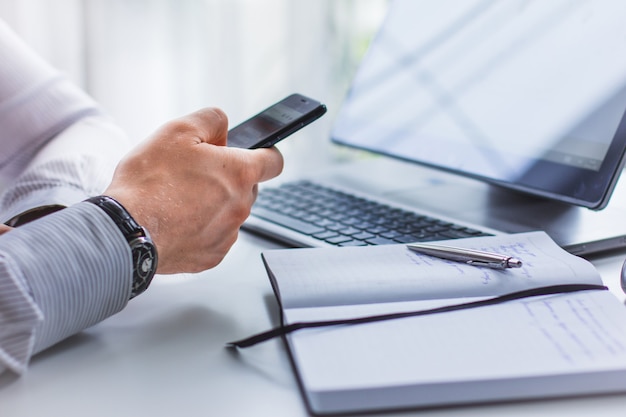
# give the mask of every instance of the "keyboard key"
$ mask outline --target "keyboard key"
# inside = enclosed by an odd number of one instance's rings
[[[338,234],[338,233],[331,231],[325,231],[311,235],[316,239],[325,240],[339,235]]]
[[[327,242],[333,244],[339,244],[351,241],[352,240],[354,240],[351,237],[343,235],[337,235],[339,236],[332,237],[325,240]]]
[[[393,240],[381,237],[375,237],[377,238],[367,239],[366,242],[371,245],[382,245],[393,244],[397,244],[399,243]]]
[[[338,231],[346,227],[346,226],[340,223],[336,222],[332,222],[324,227],[329,230]]]
[[[449,230],[440,232],[441,235],[449,239],[472,237],[473,235],[464,231],[465,230],[457,230],[451,229]]]
[[[362,241],[358,240],[351,240],[349,241],[340,243],[340,244],[337,245],[343,247],[354,246],[368,246],[368,244]]]
[[[263,208],[253,208],[252,212],[254,215],[264,219],[281,225],[290,229],[295,230],[306,235],[310,235],[324,231],[324,228],[292,218],[286,215],[270,211]]]
[[[362,232],[352,235],[353,238],[356,239],[363,241],[367,240],[368,239],[374,238],[375,236],[374,234],[363,231]]]
[[[381,237],[387,239],[392,239],[398,236],[402,235],[403,234],[395,230],[391,230],[380,234]]]
[[[399,243],[409,243],[422,241],[427,238],[425,237],[427,236],[406,235],[402,235],[394,238],[393,240]]]
[[[344,225],[344,228],[338,230],[339,233],[346,235],[354,235],[358,233],[361,233],[362,231],[353,227],[345,227]]]

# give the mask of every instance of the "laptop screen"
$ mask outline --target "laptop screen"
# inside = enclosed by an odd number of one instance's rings
[[[622,52],[626,37],[626,2],[567,0],[504,1],[492,0],[393,0],[382,26],[369,48],[337,117],[332,136],[334,142],[454,172],[518,190],[594,209],[604,208],[621,170],[626,144],[626,124],[623,119],[626,103],[626,55]]]

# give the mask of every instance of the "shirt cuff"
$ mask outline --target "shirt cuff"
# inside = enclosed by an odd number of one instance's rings
[[[0,304],[1,308],[0,321],[0,373],[3,368],[7,368],[20,375],[25,372],[29,359],[33,352],[35,337],[35,329],[43,322],[43,314],[34,301],[31,295],[19,268],[10,258],[0,255]]]
[[[6,233],[2,239],[2,251],[17,264],[35,302],[43,316],[43,320],[35,329],[35,338],[32,352],[36,353],[118,312],[126,306],[130,296],[132,273],[132,254],[124,236],[110,218],[96,206],[83,202],[32,222]]]

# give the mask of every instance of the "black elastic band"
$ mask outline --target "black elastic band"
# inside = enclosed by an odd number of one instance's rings
[[[246,348],[265,341],[294,332],[301,329],[341,325],[350,325],[426,315],[492,305],[530,297],[574,292],[588,290],[608,290],[607,286],[588,284],[564,284],[558,285],[541,287],[515,292],[482,300],[446,306],[424,310],[377,315],[348,319],[308,322],[298,322],[283,326],[277,327],[271,330],[257,334],[248,338],[233,342],[227,343],[228,347]]]

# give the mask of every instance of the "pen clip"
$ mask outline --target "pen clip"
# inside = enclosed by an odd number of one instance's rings
[[[492,262],[488,261],[474,260],[467,260],[465,263],[472,266],[483,267],[488,267],[494,269],[506,269],[506,266],[507,262],[505,261]]]

